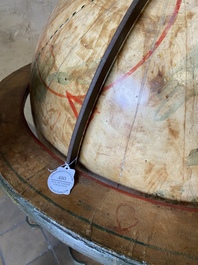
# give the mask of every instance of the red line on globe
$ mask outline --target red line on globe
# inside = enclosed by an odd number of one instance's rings
[[[166,36],[169,30],[174,23],[177,17],[177,15],[179,11],[182,1],[183,0],[177,0],[175,8],[173,13],[166,27],[159,38],[156,42],[152,50],[151,50],[143,57],[141,61],[140,61],[130,70],[121,77],[114,82],[105,87],[104,87],[103,91],[105,91],[109,89],[115,85],[117,83],[123,80],[129,76],[137,70],[144,62],[150,58],[150,57],[159,46],[162,42]]]
[[[38,62],[36,62],[38,73],[40,79],[46,89],[50,92],[56,96],[63,98],[67,98],[71,108],[76,118],[78,118],[78,113],[74,104],[74,102],[78,103],[78,104],[82,105],[83,101],[85,97],[85,95],[83,95],[75,96],[70,93],[67,91],[66,90],[65,95],[57,92],[55,91],[46,84],[42,77],[41,73],[39,69]]]
[[[153,49],[149,50],[145,56],[132,68],[126,73],[118,79],[112,83],[104,87],[102,91],[106,91],[113,87],[116,84],[121,81],[122,81],[134,73],[142,64],[146,62],[160,45],[167,35],[170,29],[176,20],[177,16],[178,13],[181,6],[182,0],[177,0],[173,13],[169,20],[167,25],[153,47]],[[66,91],[65,95],[57,92],[48,86],[42,78],[38,65],[37,66],[39,76],[46,89],[55,95],[62,98],[67,98],[73,112],[76,118],[78,118],[78,113],[74,103],[75,102],[81,105],[82,105],[84,99],[86,95],[80,95],[76,96]]]

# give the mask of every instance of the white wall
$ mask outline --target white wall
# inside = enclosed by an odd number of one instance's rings
[[[55,6],[58,0],[0,0],[0,81],[5,77],[14,71],[27,64],[31,62],[39,36],[51,12]]]

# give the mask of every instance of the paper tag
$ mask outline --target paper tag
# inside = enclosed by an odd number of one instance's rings
[[[62,194],[69,195],[72,188],[73,188],[74,184],[74,178],[75,170],[71,169],[68,164],[62,167],[62,166],[59,167],[51,173],[48,179],[47,183],[50,190],[54,193],[58,194]]]

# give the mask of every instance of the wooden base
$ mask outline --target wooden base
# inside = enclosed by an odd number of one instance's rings
[[[3,188],[9,193],[12,198],[29,216],[63,242],[80,252],[104,264],[139,264],[144,261],[148,264],[164,265],[187,264],[194,265],[198,263],[198,209],[154,201],[122,192],[93,179],[82,172],[78,172],[74,188],[69,196],[53,194],[47,187],[47,179],[49,175],[48,168],[53,169],[60,165],[62,161],[45,148],[33,135],[25,122],[23,114],[23,108],[30,76],[30,66],[28,65],[10,75],[0,83],[0,182]]]

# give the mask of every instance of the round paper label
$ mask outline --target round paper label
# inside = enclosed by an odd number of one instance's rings
[[[70,192],[74,184],[74,176],[75,170],[69,168],[59,167],[53,172],[52,172],[48,178],[48,182],[47,183],[50,190],[54,193],[59,194],[63,194],[67,195],[71,193]]]

